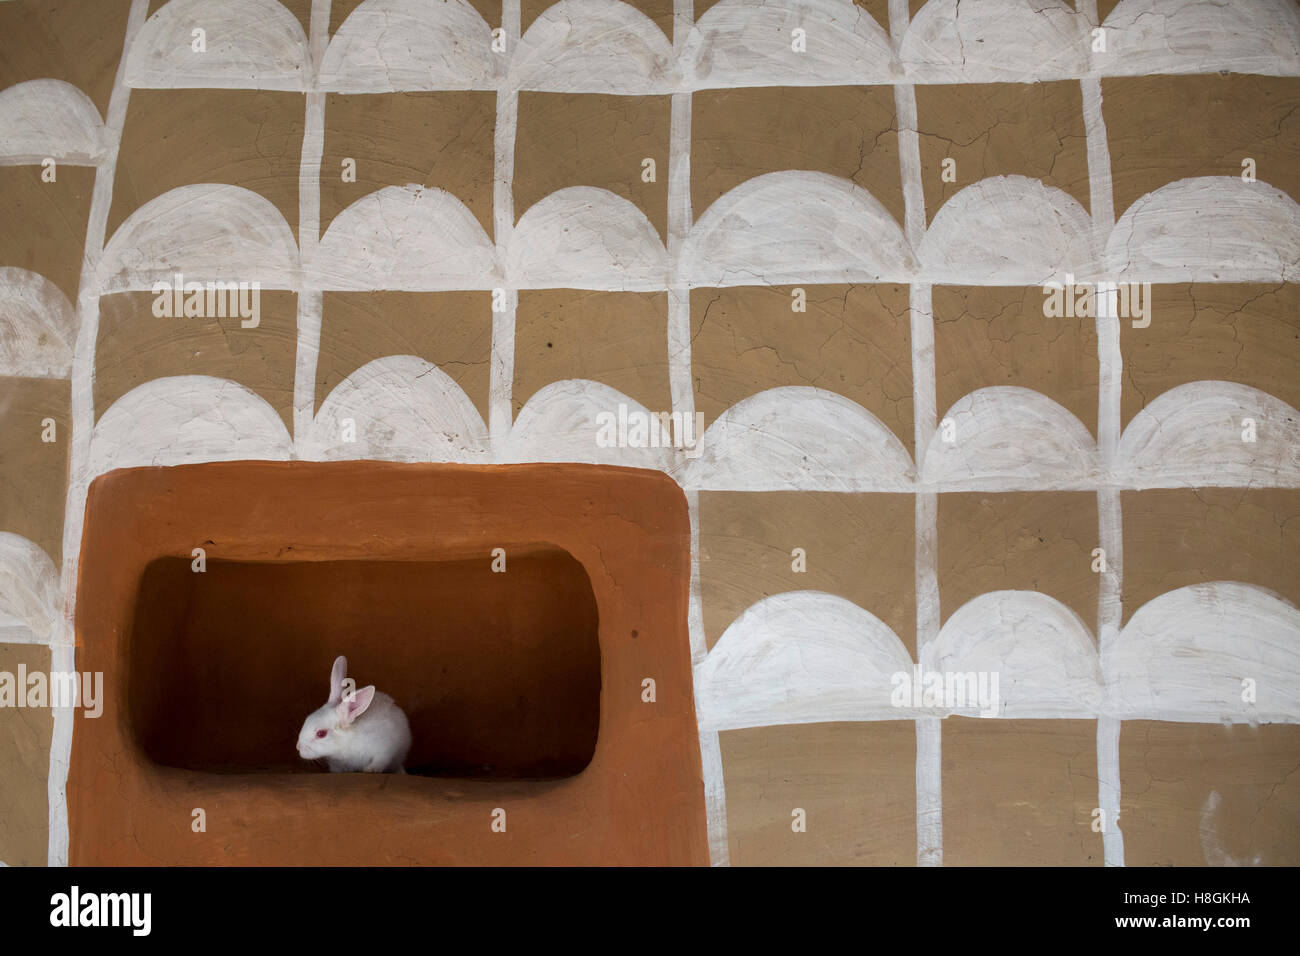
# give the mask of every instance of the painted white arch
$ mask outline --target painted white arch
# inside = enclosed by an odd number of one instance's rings
[[[321,239],[308,281],[315,289],[360,291],[375,290],[428,291],[498,288],[503,282],[493,243],[477,220],[464,204],[444,190],[409,184],[404,187],[390,186],[366,195],[336,215]]]
[[[685,484],[692,489],[746,491],[799,490],[842,491],[912,491],[915,472],[911,459],[902,442],[875,416],[848,398],[826,390],[801,385],[764,390],[735,404],[709,426],[701,442],[700,455],[686,467]]]
[[[1264,392],[1239,383],[1220,381],[1200,381],[1182,385],[1161,394],[1135,415],[1120,438],[1118,461],[1122,483],[1132,488],[1179,487],[1300,487],[1300,411]],[[1255,442],[1243,439],[1244,419],[1255,421]]]
[[[1079,616],[1071,609],[1050,596],[1034,591],[1004,590],[977,595],[952,614],[927,652],[926,669],[957,673],[980,672],[999,674],[1000,717],[1030,719],[1097,717],[1102,707],[1103,691],[1099,657],[1091,632]],[[951,709],[950,713],[974,716],[981,712],[978,706]]]
[[[891,706],[892,676],[900,671],[912,675],[914,663],[897,635],[874,615],[846,599],[823,592],[799,591],[770,596],[749,607],[730,625],[695,672],[697,718],[702,729],[721,730],[774,725],[857,720],[911,719],[911,712]]]
[[[466,0],[367,0],[349,14],[330,41],[323,58],[318,78],[319,89],[349,93],[370,93],[427,90],[495,90],[507,55],[492,52],[492,29]]]
[[[16,534],[0,531],[0,643],[45,643],[50,640],[59,613],[60,597],[60,581],[58,572],[51,558],[36,543]]]
[[[156,197],[130,215],[106,244],[97,271],[98,293],[151,290],[156,281],[172,285],[176,273],[182,273],[187,282],[212,280],[260,282],[263,289],[295,289],[298,284],[298,253],[293,234],[282,215],[269,200],[245,188],[222,184],[197,184],[176,188]]]
[[[104,125],[98,110],[87,95],[71,84],[61,80],[43,78],[16,84],[0,91],[0,130],[5,131],[0,143],[0,165],[41,164],[47,157],[68,165],[95,166],[104,158],[106,149]]]
[[[293,446],[284,423],[268,403],[250,389],[232,381],[207,376],[189,375],[156,379],[139,386],[111,404],[94,427],[88,459],[90,477],[118,468],[236,460],[288,460]]]
[[[552,383],[542,388],[528,400],[520,411],[500,452],[500,460],[506,462],[575,462],[639,467],[671,472],[678,457],[677,451],[670,447],[602,447],[598,438],[610,415],[617,421],[620,405],[626,406],[629,414],[650,415],[649,411],[640,404],[612,387],[590,380],[572,379]]]
[[[899,52],[909,80],[919,83],[1025,83],[1082,77],[1089,70],[1090,24],[1061,0],[929,0],[908,25]]]
[[[1220,581],[1180,588],[1161,595],[1136,610],[1112,649],[1103,655],[1103,671],[1107,680],[1108,706],[1119,718],[1196,722],[1300,722],[1300,610],[1271,590],[1240,582]],[[1244,701],[1245,680],[1255,681],[1255,702]]]
[[[1239,73],[1281,76],[1300,76],[1300,12],[1293,0],[1251,0],[1227,3],[1217,0],[1122,0],[1106,19],[1107,54],[1096,58],[1097,68],[1105,75],[1185,74],[1230,71]]]
[[[873,195],[847,180],[820,172],[797,170],[765,174],[744,182],[717,199],[697,220],[679,254],[679,271],[692,286],[724,287],[757,284],[875,282],[908,282],[917,272],[916,260],[897,222]]]
[[[1031,389],[1013,386],[996,386],[979,389],[959,399],[942,417],[926,451],[921,470],[923,483],[948,491],[1089,490],[1096,488],[1100,475],[1099,457],[1095,440],[1079,419],[1053,400]],[[945,440],[949,422],[953,441]]]
[[[1079,202],[1065,192],[1024,176],[997,176],[981,180],[957,192],[937,212],[917,252],[922,264],[922,281],[933,284],[968,285],[1042,285],[1049,281],[1064,282],[1068,273],[1080,278],[1096,271],[1098,255],[1092,244],[1093,221]]]
[[[888,84],[902,81],[903,73],[884,30],[867,12],[850,0],[721,0],[706,11],[691,30],[681,52],[688,85],[693,89],[780,86],[819,86],[849,84]],[[793,47],[793,30],[803,29],[807,48],[797,52]]]
[[[471,400],[452,378],[435,365],[409,354],[378,358],[348,375],[322,402],[302,446],[302,456],[310,460],[372,459],[405,462],[448,462],[481,463],[488,461],[488,429]],[[351,420],[356,442],[344,442],[344,421]]]
[[[0,267],[0,376],[67,379],[71,374],[76,323],[72,305],[60,289],[42,275],[20,268]]]
[[[668,256],[655,228],[633,203],[607,190],[593,187],[568,187],[548,195],[528,209],[519,220],[508,243],[506,271],[509,283],[516,288],[565,288],[620,291],[656,291],[668,287]]]
[[[146,21],[127,53],[124,81],[129,88],[197,88],[301,91],[307,88],[308,43],[299,20],[276,0],[170,0]],[[195,52],[192,47],[194,29],[204,29],[206,52]]]
[[[1142,196],[1125,211],[1108,238],[1105,253],[1106,272],[1127,281],[1161,283],[1223,282],[1287,282],[1300,280],[1300,206],[1287,194],[1263,182],[1245,183],[1237,175],[1182,179]]]
[[[618,0],[563,0],[550,6],[532,23],[520,40],[510,65],[509,84],[514,89],[575,93],[610,93],[644,95],[674,93],[682,84],[671,43],[655,23],[637,9]]]

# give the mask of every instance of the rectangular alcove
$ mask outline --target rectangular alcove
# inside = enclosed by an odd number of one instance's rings
[[[662,473],[588,465],[457,466],[354,462],[232,462],[115,471],[95,479],[88,498],[77,607],[77,668],[105,673],[105,713],[95,720],[77,713],[68,786],[70,862],[77,865],[346,864],[705,864],[708,854],[687,627],[689,524],[682,490]],[[349,656],[349,675],[391,694],[409,715],[414,740],[405,775],[331,774],[298,759],[294,746],[302,719],[327,699],[330,662],[339,652]],[[654,702],[641,700],[643,679],[657,683]],[[492,570],[494,549],[504,550],[505,572]],[[191,567],[195,548],[204,549],[205,570]],[[191,826],[201,808],[206,830]]]
[[[342,652],[359,687],[372,683],[395,699],[408,716],[414,741],[405,769],[414,774],[469,777],[550,778],[573,776],[590,764],[599,730],[600,660],[595,597],[584,568],[565,551],[551,548],[507,554],[504,572],[493,572],[490,559],[246,562],[211,560],[196,574],[190,558],[158,557],[145,570],[137,596],[126,662],[129,725],[143,755],[163,766],[215,772],[314,771],[321,769],[298,758],[294,745],[304,717],[325,703],[332,659]]]

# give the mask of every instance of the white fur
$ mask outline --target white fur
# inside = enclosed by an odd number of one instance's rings
[[[405,773],[403,765],[412,740],[407,717],[390,696],[376,691],[373,685],[353,691],[344,699],[343,686],[347,665],[346,657],[339,656],[334,663],[331,678],[331,696],[327,703],[307,717],[300,732],[297,747],[300,756],[306,760],[325,759],[331,772]],[[317,738],[317,733],[323,730],[327,736]]]

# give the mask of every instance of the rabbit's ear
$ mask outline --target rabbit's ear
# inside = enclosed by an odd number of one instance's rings
[[[341,724],[345,726],[350,724],[363,714],[373,701],[376,691],[375,684],[357,690],[339,703],[339,715]]]
[[[340,655],[334,661],[331,674],[331,689],[328,703],[337,704],[342,700],[343,684],[347,670],[347,660],[345,656]]]

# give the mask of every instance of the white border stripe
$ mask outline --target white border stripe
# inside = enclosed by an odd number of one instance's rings
[[[1119,318],[1097,315],[1096,324],[1099,364],[1098,443],[1104,486],[1097,493],[1098,543],[1106,555],[1107,571],[1100,575],[1097,626],[1102,659],[1118,638],[1122,620],[1122,572],[1123,558],[1121,492],[1114,485],[1121,428],[1122,366]],[[1093,74],[1080,80],[1089,172],[1090,206],[1096,248],[1102,249],[1115,224],[1110,155],[1102,107],[1101,81],[1096,72],[1096,57],[1114,54],[1092,54]],[[1119,826],[1120,794],[1119,742],[1122,724],[1118,718],[1099,717],[1097,729],[1098,802],[1103,815],[1103,849],[1105,866],[1124,866],[1123,839]],[[1099,23],[1096,0],[1078,0],[1077,11],[1095,28]]]
[[[916,635],[916,659],[924,669],[932,669],[931,652],[939,634],[941,619],[939,583],[937,573],[938,523],[938,495],[932,491],[918,491],[914,498]],[[942,722],[937,717],[923,717],[916,720],[917,865],[933,866],[942,865],[942,774],[941,751]],[[930,286],[912,286],[910,298],[914,391],[914,434],[919,472],[924,453],[937,427],[934,357],[934,328]]]
[[[692,380],[690,287],[678,270],[678,256],[694,221],[691,194],[692,95],[689,91],[672,94],[669,163],[667,249],[670,266],[670,281],[667,334],[671,401],[674,414],[681,414],[681,421],[693,421],[695,412]],[[719,732],[698,726],[710,863],[714,866],[730,866],[724,772]],[[703,619],[700,558],[700,491],[686,489],[690,527],[690,578],[688,625],[693,675],[708,654]],[[673,47],[679,58],[694,24],[694,0],[674,0]]]
[[[506,299],[504,312],[492,311],[492,334],[488,422],[494,459],[498,461],[513,424],[513,386],[518,293],[512,277],[507,274],[505,292]],[[499,262],[507,269],[509,247],[515,224],[513,188],[518,117],[518,91],[509,84],[508,70],[504,70],[497,94],[497,110],[494,137],[494,237]],[[501,25],[507,45],[507,55],[513,55],[521,34],[521,0],[503,0]]]
[[[90,451],[95,420],[94,395],[95,359],[99,320],[99,296],[94,277],[104,248],[118,156],[130,92],[124,81],[127,56],[133,40],[147,18],[148,0],[132,0],[105,126],[105,155],[96,173],[88,221],[78,299],[78,328],[71,379],[72,425],[68,489],[63,532],[63,614],[51,639],[51,668],[55,671],[75,671],[75,607],[79,557],[89,479]],[[49,866],[67,866],[69,840],[66,793],[74,720],[72,706],[53,708],[53,729],[47,790],[49,802]]]
[[[323,155],[326,93],[309,91],[306,95],[304,133],[299,175],[299,220],[298,239],[300,262],[297,310],[297,346],[294,393],[293,438],[296,456],[300,456],[308,439],[315,413],[315,392],[323,314],[323,295],[321,290],[305,286],[305,276],[312,275],[320,239],[321,225],[320,219],[321,167]],[[331,0],[312,0],[309,43],[311,76],[308,90],[316,90],[316,79],[328,40]]]
[[[916,720],[916,804],[917,866],[942,865],[942,723],[938,718],[924,717]],[[925,452],[937,425],[933,319],[930,286],[913,284],[910,289],[911,339],[914,406],[914,460],[920,476]],[[937,571],[937,494],[919,490],[914,498],[916,635],[916,659],[925,666],[930,645],[937,639],[941,620]],[[911,83],[894,86],[901,183],[905,205],[904,233],[914,252],[919,249],[926,227],[926,221],[915,92]],[[899,49],[910,18],[909,0],[889,0],[890,35],[895,51]]]

